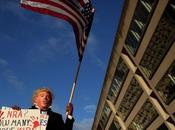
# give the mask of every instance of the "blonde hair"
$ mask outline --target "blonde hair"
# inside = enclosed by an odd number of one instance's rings
[[[32,99],[32,103],[34,104],[35,103],[35,99],[38,95],[40,92],[46,92],[50,95],[51,99],[51,104],[54,97],[53,93],[52,92],[49,88],[43,87],[41,88],[39,88],[33,92]]]

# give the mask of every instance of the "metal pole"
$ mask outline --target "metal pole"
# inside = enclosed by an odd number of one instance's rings
[[[72,103],[72,99],[74,94],[75,89],[78,76],[81,64],[82,60],[80,60],[78,66],[77,65],[77,70],[76,74],[74,78],[74,82],[73,83],[71,92],[69,100],[69,103]]]

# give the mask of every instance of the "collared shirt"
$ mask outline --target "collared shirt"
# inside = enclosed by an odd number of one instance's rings
[[[52,106],[51,106],[46,110],[41,110],[41,112],[39,113],[43,114],[47,114],[48,116],[47,112],[50,108],[51,109]],[[66,111],[66,115],[68,119],[69,118],[71,121],[73,118],[73,116],[72,115],[68,115]],[[36,108],[40,109],[39,106],[35,105]]]

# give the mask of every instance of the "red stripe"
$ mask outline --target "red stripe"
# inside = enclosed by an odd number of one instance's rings
[[[78,15],[81,15],[83,17],[80,11],[80,7],[73,2],[71,1],[73,0],[58,0],[64,3],[70,7],[74,10],[78,11],[76,12],[80,14]]]
[[[76,15],[75,15],[70,11],[62,5],[55,2],[53,2],[49,0],[25,0],[28,1],[38,2],[42,3],[54,6],[60,8],[65,11],[72,15],[73,16],[77,19],[78,19]],[[72,9],[75,13],[76,11],[76,13],[79,17],[81,19],[85,22],[86,25],[87,23],[87,22],[83,15],[80,13],[80,9],[77,7],[76,9],[75,6],[74,6],[69,2],[71,1],[63,0],[58,0],[60,1],[66,5],[71,8],[71,11]],[[80,20],[81,25],[83,25],[83,24]]]
[[[81,17],[83,20],[83,22],[84,20],[87,25],[87,20],[86,19],[82,14],[80,11],[81,10],[80,7],[79,7],[74,3],[70,0],[58,0],[64,3],[70,7],[71,7],[71,9],[77,12],[80,17],[81,15]]]
[[[78,0],[82,7],[84,4],[85,4],[83,0]]]
[[[81,45],[82,38],[82,36],[79,42],[79,36],[80,36],[78,27],[76,23],[70,18],[66,15],[65,15],[58,13],[55,12],[47,9],[43,8],[32,7],[24,4],[21,4],[21,6],[27,9],[31,9],[30,10],[44,14],[50,15],[55,17],[63,19],[69,22],[73,27],[74,32],[76,37],[77,47],[78,51],[81,47],[82,49],[82,43]],[[84,34],[83,30],[82,28],[82,31]],[[79,54],[79,51],[78,52]]]
[[[46,4],[56,6],[60,9],[64,10],[65,11],[64,9],[67,9],[65,7],[56,3],[54,3],[50,1],[47,3],[44,2],[44,4]],[[81,25],[83,24],[78,20],[77,20],[79,24],[80,24],[82,29],[86,26],[85,25]],[[47,12],[42,12],[44,9],[43,9],[39,12],[41,13],[48,14],[49,9],[48,8]],[[37,0],[33,1],[35,0],[30,0],[34,2],[36,1],[42,3],[41,2],[44,0]],[[72,13],[71,14],[73,13],[71,12],[69,11],[68,14]],[[25,6],[30,7],[31,5],[26,6],[28,5]],[[75,16],[74,13],[73,15]],[[67,20],[69,19],[64,19]],[[37,8],[36,6],[35,8]],[[38,12],[37,10],[36,12]],[[54,12],[53,10],[52,12]],[[45,10],[46,10],[47,9],[45,9]],[[50,13],[50,15],[51,15],[51,14]],[[56,17],[57,17],[57,16],[56,15]],[[70,17],[70,19],[71,19],[71,18]]]

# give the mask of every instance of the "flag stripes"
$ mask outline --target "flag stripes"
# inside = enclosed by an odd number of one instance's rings
[[[79,58],[81,60],[83,56],[83,54],[87,40],[91,26],[92,21],[94,12],[94,9],[90,5],[87,10],[86,5],[87,3],[90,4],[87,0],[71,1],[73,0],[21,0],[21,6],[27,9],[44,14],[50,15],[55,17],[63,19],[69,22],[73,27],[74,32],[75,34],[78,52]],[[88,18],[87,16],[88,14]]]

